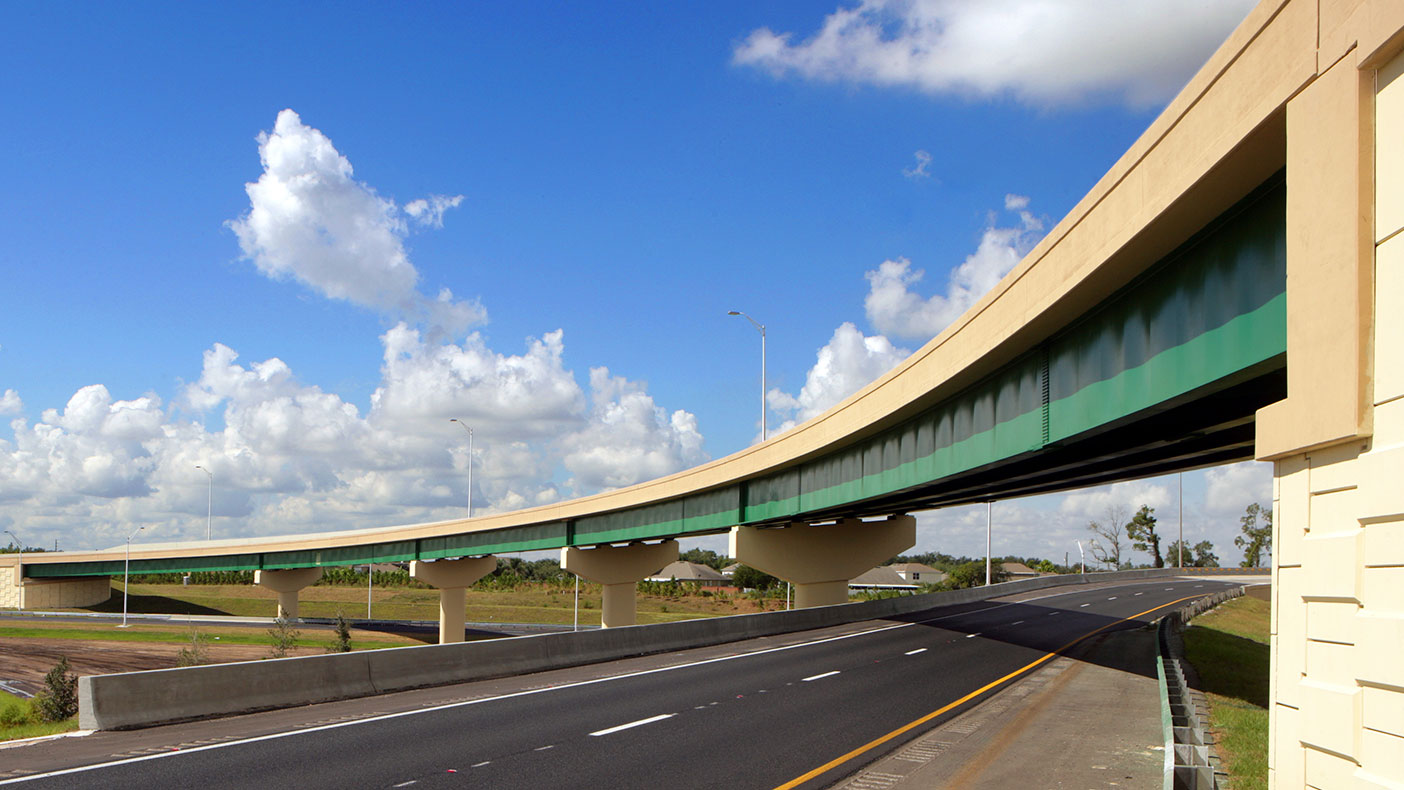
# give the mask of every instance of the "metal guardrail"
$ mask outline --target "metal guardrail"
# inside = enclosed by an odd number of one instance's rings
[[[1208,711],[1203,695],[1191,689],[1186,680],[1178,634],[1193,617],[1225,601],[1244,595],[1245,587],[1239,586],[1194,601],[1165,615],[1159,622],[1158,631],[1159,653],[1157,667],[1162,706],[1162,724],[1165,742],[1165,757],[1164,790],[1217,790],[1219,786],[1216,776],[1219,760],[1208,732]]]

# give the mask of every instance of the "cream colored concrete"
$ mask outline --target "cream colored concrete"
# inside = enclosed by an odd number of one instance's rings
[[[1376,55],[1350,50],[1298,98],[1305,113],[1346,114],[1357,84],[1379,89],[1378,103],[1371,114],[1369,93],[1354,122],[1367,132],[1362,146],[1375,154],[1358,224],[1336,205],[1314,216],[1308,206],[1321,197],[1349,200],[1354,167],[1367,156],[1343,156],[1351,121],[1336,126],[1324,118],[1289,126],[1289,192],[1294,145],[1311,150],[1313,134],[1334,138],[1335,155],[1302,156],[1303,165],[1327,171],[1289,200],[1289,400],[1259,414],[1259,454],[1294,446],[1298,451],[1275,458],[1274,543],[1270,783],[1275,788],[1404,787],[1404,553],[1404,325],[1397,319],[1404,297],[1399,275],[1404,267],[1404,198],[1404,141],[1404,55],[1379,63],[1379,74],[1356,63],[1376,63]],[[1339,41],[1397,41],[1397,31],[1349,30],[1386,12],[1368,0],[1325,0],[1322,4],[1322,61]],[[1311,310],[1347,320],[1354,285],[1348,230],[1364,240],[1363,265],[1375,287],[1362,296],[1357,328],[1367,332],[1362,343],[1336,326],[1334,335]],[[1359,436],[1323,446],[1320,441],[1345,425],[1318,420],[1292,425],[1281,421],[1286,415],[1333,411],[1340,420],[1349,412],[1347,399],[1363,394]],[[1320,346],[1301,355],[1323,377],[1345,372],[1336,383],[1303,382],[1294,370],[1303,342]],[[1333,268],[1340,274],[1334,291],[1293,298],[1293,289],[1330,288],[1323,270]],[[1304,327],[1329,333],[1324,337],[1290,339]],[[1273,436],[1271,448],[1262,443],[1265,430]]]
[[[0,608],[23,609],[22,598],[22,583],[18,555],[8,555],[0,558]]]
[[[654,574],[678,558],[678,544],[674,539],[655,544],[633,544],[621,547],[606,545],[590,549],[571,547],[562,548],[560,564],[562,568],[576,575],[602,585],[602,626],[606,628],[636,624],[636,598],[637,582]]]
[[[1346,57],[1313,82],[1287,104],[1288,398],[1259,411],[1257,422],[1257,457],[1268,460],[1370,434],[1370,344],[1373,310],[1373,256],[1371,206],[1373,202],[1373,145],[1368,144],[1373,128],[1373,75],[1357,70],[1353,57]]]
[[[311,585],[321,578],[323,571],[321,567],[278,570],[255,570],[254,583],[272,590],[278,593],[278,616],[290,620],[296,620],[298,616],[298,593],[301,589]]]
[[[429,562],[413,561],[410,565],[410,577],[439,588],[440,597],[439,644],[464,642],[466,622],[466,588],[495,570],[497,566],[496,558],[491,556]]]
[[[795,606],[801,608],[846,603],[848,599],[848,581],[915,545],[915,518],[909,515],[896,515],[882,521],[866,522],[855,519],[847,519],[835,524],[814,526],[796,522],[783,529],[762,529],[740,526],[733,528],[729,541],[729,555],[737,561],[793,583],[795,587]]]
[[[107,577],[84,577],[39,579],[25,578],[20,586],[18,559],[14,555],[0,560],[0,599],[0,608],[37,610],[85,607],[107,601],[111,595],[111,583]],[[24,562],[28,565],[28,555]]]

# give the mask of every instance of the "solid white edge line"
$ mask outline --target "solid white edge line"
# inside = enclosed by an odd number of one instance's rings
[[[835,670],[803,678],[801,682],[809,682],[839,674],[841,672]]]
[[[609,728],[589,733],[590,736],[604,736],[632,728],[649,724],[670,718],[676,715],[675,713],[668,713],[655,716],[619,725]]]
[[[716,663],[821,644],[989,611],[1029,601],[1025,601],[1000,603],[986,608],[943,615],[907,623],[902,623],[805,642],[779,646],[763,651],[727,655],[690,663],[657,668],[619,675],[597,678],[554,686],[523,690],[506,694],[415,709],[252,737],[241,740],[223,742],[174,751],[168,751],[2,780],[0,786],[160,759],[278,739],[485,703],[499,700],[528,696]],[[1039,600],[1084,592],[1080,590],[1069,590],[1028,600]]]

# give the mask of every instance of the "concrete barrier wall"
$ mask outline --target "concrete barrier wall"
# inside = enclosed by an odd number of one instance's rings
[[[978,588],[816,608],[576,632],[544,634],[443,645],[429,645],[219,665],[81,677],[78,681],[81,729],[121,729],[367,696],[382,693],[537,672],[902,615],[937,607],[988,599],[1020,592],[1104,581],[1122,581],[1179,575],[1176,568],[1031,578]]]

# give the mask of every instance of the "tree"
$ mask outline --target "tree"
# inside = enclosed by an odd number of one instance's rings
[[[1184,563],[1185,567],[1219,567],[1219,561],[1217,556],[1214,552],[1212,542],[1205,540],[1193,545],[1178,540],[1171,543],[1167,548],[1165,555],[1167,563],[1178,563],[1181,549],[1183,550]]]
[[[1152,558],[1154,568],[1164,568],[1164,562],[1160,550],[1160,537],[1156,531],[1157,521],[1153,514],[1153,508],[1143,504],[1132,519],[1126,526],[1127,535],[1133,542],[1132,546],[1135,550],[1149,553]]]
[[[43,720],[51,722],[63,721],[78,713],[77,687],[78,677],[71,673],[67,657],[61,656],[58,662],[44,677],[44,688],[35,698],[34,703],[36,711]]]
[[[1270,563],[1272,536],[1272,510],[1263,508],[1259,504],[1253,503],[1246,507],[1245,514],[1241,519],[1241,535],[1235,537],[1234,544],[1243,551],[1244,557],[1240,567],[1261,567],[1266,554]]]
[[[946,583],[950,589],[962,589],[984,585],[986,565],[984,560],[977,560],[964,563],[954,568],[949,572]],[[998,583],[1007,580],[1008,575],[998,562],[991,565],[991,583]]]
[[[1088,529],[1097,536],[1090,541],[1089,547],[1096,561],[1109,566],[1114,570],[1119,569],[1121,565],[1121,556],[1127,520],[1124,506],[1114,505],[1108,507],[1105,517],[1100,521],[1089,521]]]
[[[700,548],[693,548],[679,554],[680,560],[707,566],[719,571],[731,562],[728,558],[713,551]]]
[[[743,564],[736,567],[731,580],[735,586],[742,589],[766,590],[779,584],[780,580],[775,577]]]

